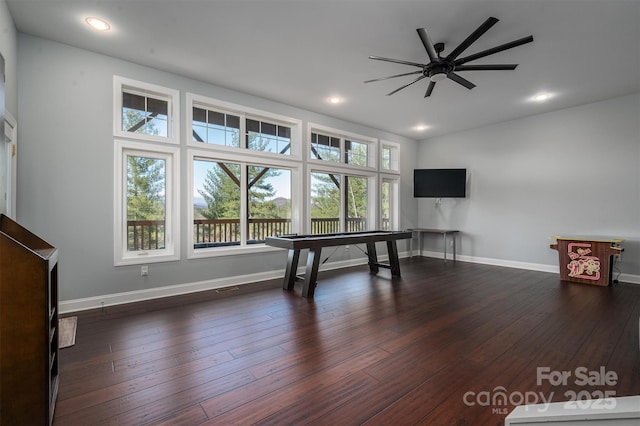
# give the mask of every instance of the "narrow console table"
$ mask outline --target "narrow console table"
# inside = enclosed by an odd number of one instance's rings
[[[407,230],[413,233],[411,234],[417,234],[418,243],[419,249],[419,253],[422,254],[422,234],[442,234],[444,243],[443,257],[445,262],[447,261],[447,237],[451,235],[453,244],[452,245],[452,256],[454,263],[456,260],[456,238],[455,234],[459,232],[458,230],[437,229],[427,228],[415,228]],[[411,255],[413,258],[413,239],[412,237],[410,247]]]
[[[621,246],[623,239],[611,238],[602,239],[565,237],[555,236],[556,243],[550,244],[550,248],[558,251],[559,255],[560,277],[563,280],[601,286],[609,286],[612,281],[612,260],[614,255],[620,254],[623,250]]]

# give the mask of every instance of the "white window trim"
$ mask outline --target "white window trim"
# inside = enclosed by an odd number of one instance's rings
[[[326,165],[338,166],[352,170],[359,170],[366,171],[377,170],[379,162],[378,157],[378,139],[317,124],[309,122],[307,128],[307,132],[305,145],[307,153],[307,161],[311,164],[323,167]],[[340,162],[335,162],[311,158],[311,133],[321,133],[324,135],[332,136],[340,139]],[[367,167],[353,164],[345,163],[345,158],[346,154],[345,147],[345,139],[353,140],[362,143],[368,144],[367,163]]]
[[[173,261],[180,259],[180,215],[179,202],[180,198],[179,183],[180,169],[179,148],[171,146],[150,144],[116,139],[114,144],[115,148],[114,161],[114,265],[118,266]],[[125,152],[164,159],[167,161],[165,183],[166,220],[165,225],[165,249],[134,252],[127,252],[126,221],[126,168],[124,164]]]
[[[383,217],[382,204],[382,187],[384,181],[389,182],[392,186],[390,204],[390,225],[389,223],[390,230],[400,230],[399,214],[400,202],[400,176],[395,174],[385,174],[381,173],[379,181],[380,183],[380,187],[378,193],[379,206],[378,210],[379,214],[379,229],[382,229],[382,221]]]
[[[250,165],[280,167],[290,169],[292,173],[291,192],[292,200],[291,219],[292,232],[299,233],[301,228],[301,215],[302,185],[300,184],[302,175],[302,168],[300,162],[288,161],[280,156],[276,158],[254,157],[247,157],[244,152],[214,152],[202,149],[188,149],[188,165],[187,234],[188,246],[187,257],[191,259],[242,254],[278,251],[282,249],[260,244],[246,244],[246,230],[244,226],[241,227],[241,245],[215,247],[198,249],[194,249],[193,226],[194,219],[193,210],[193,161],[198,158],[216,161],[227,161],[240,164],[243,171],[241,175],[241,181],[242,187],[246,187],[246,179],[245,166]],[[241,204],[240,215],[242,224],[242,218],[246,218],[247,207],[246,202],[246,197],[241,197]]]
[[[179,100],[180,98],[178,90],[168,88],[144,82],[138,81],[115,75],[114,76],[113,86],[114,124],[114,136],[119,137],[158,142],[179,144],[179,140],[180,130],[179,131],[180,117]],[[122,130],[122,93],[125,88],[168,99],[168,132],[167,137],[134,133]]]
[[[392,174],[400,174],[400,162],[401,146],[399,143],[382,140],[380,140],[380,148],[379,165],[379,169],[381,173]],[[383,158],[382,154],[385,147],[391,148],[392,157],[391,160],[392,167],[394,163],[394,154],[395,156],[395,162],[398,168],[393,168],[387,169],[383,168]]]
[[[321,161],[321,166],[311,165],[307,174],[307,179],[306,190],[308,195],[306,198],[306,208],[307,216],[305,222],[306,234],[311,234],[311,196],[312,192],[311,185],[311,173],[324,173],[339,174],[341,188],[344,188],[345,182],[345,176],[350,176],[367,178],[367,221],[369,230],[374,230],[378,227],[379,205],[379,201],[378,174],[370,171],[366,172],[349,168],[331,166],[339,163],[323,162]],[[341,233],[346,231],[343,229],[345,222],[345,216],[344,207],[346,200],[344,200],[344,193],[341,189],[340,194],[340,211],[339,216]]]
[[[301,148],[302,144],[302,121],[297,119],[216,99],[187,92],[186,97],[186,124],[185,139],[187,146],[195,148],[221,152],[230,152],[253,156],[260,158],[268,158],[298,161],[302,160]],[[213,144],[194,142],[192,137],[193,109],[195,105],[203,108],[225,113],[236,115],[240,117],[240,147],[231,147]],[[257,151],[246,148],[245,144],[246,128],[246,118],[270,122],[287,126],[291,128],[291,155]]]

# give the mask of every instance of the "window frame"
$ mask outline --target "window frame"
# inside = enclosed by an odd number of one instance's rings
[[[400,205],[400,188],[401,180],[399,175],[385,173],[381,173],[379,177],[380,187],[378,194],[379,200],[379,229],[382,230],[384,229],[382,222],[384,218],[382,200],[383,202],[382,191],[382,187],[385,182],[389,182],[391,186],[390,196],[389,229],[391,231],[396,231],[400,230],[399,213]]]
[[[115,179],[114,186],[114,266],[132,265],[180,260],[180,212],[179,208],[180,192],[179,180],[180,172],[180,152],[179,147],[175,146],[151,144],[128,140],[116,139],[114,145],[114,175]],[[127,171],[125,160],[129,154],[161,159],[166,161],[165,174],[165,247],[161,249],[129,252],[127,248],[127,192]]]
[[[280,249],[261,243],[247,244],[247,214],[248,210],[246,192],[247,188],[246,166],[272,167],[291,169],[291,228],[293,233],[300,233],[301,225],[302,186],[300,183],[302,175],[302,166],[300,162],[292,161],[287,161],[280,156],[276,158],[266,157],[248,157],[242,152],[213,152],[207,149],[196,149],[190,148],[187,153],[188,170],[187,223],[187,258],[192,259],[262,252],[275,251]],[[193,162],[198,159],[219,162],[231,162],[240,164],[241,168],[240,225],[240,244],[224,246],[194,249],[193,225],[194,221],[194,213],[193,209],[194,199],[194,177]]]
[[[312,226],[311,222],[312,218],[311,207],[312,202],[311,173],[324,173],[340,175],[340,185],[339,232],[346,232],[346,214],[345,205],[346,201],[343,189],[345,186],[345,177],[348,176],[367,178],[367,230],[376,230],[378,225],[379,196],[378,195],[378,173],[374,171],[355,170],[344,165],[334,166],[335,163],[325,163],[320,160],[320,165],[309,165],[306,175],[306,189],[307,193],[306,202],[305,234],[311,234],[312,230]]]
[[[379,165],[379,169],[381,173],[392,174],[400,174],[400,162],[401,146],[399,143],[381,140],[380,141],[380,153],[379,157],[380,161]],[[385,149],[390,149],[390,168],[385,168],[384,163],[383,154]]]
[[[302,161],[301,153],[302,121],[297,119],[220,100],[187,92],[186,97],[186,126],[185,137],[186,145],[190,148],[223,152],[238,153],[244,156],[249,155],[264,158],[282,159],[288,161]],[[207,109],[218,112],[240,116],[240,136],[239,147],[227,146],[192,141],[193,127],[193,106],[200,108]],[[247,129],[246,124],[247,119],[255,120],[272,124],[291,127],[291,155],[252,150],[246,146]]]
[[[307,128],[307,136],[305,145],[307,152],[306,159],[312,167],[336,166],[364,171],[377,170],[380,162],[378,159],[378,139],[317,124],[309,122]],[[312,133],[321,133],[322,135],[339,138],[340,142],[340,162],[312,158],[311,153]],[[347,162],[346,140],[367,145],[367,165],[363,166]]]
[[[113,133],[115,137],[140,140],[166,143],[179,144],[180,126],[180,111],[179,102],[180,98],[178,90],[114,75],[113,81],[114,129]],[[130,92],[135,92],[157,98],[166,98],[168,103],[167,122],[167,136],[161,136],[142,134],[124,131],[122,125],[123,94],[125,91]]]

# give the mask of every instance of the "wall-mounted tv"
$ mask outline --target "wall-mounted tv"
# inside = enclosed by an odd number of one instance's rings
[[[414,169],[414,197],[449,198],[462,198],[466,197],[466,169],[455,168],[457,169]]]

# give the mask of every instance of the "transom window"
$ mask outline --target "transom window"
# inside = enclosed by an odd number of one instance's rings
[[[377,140],[363,136],[342,132],[337,129],[332,129],[317,125],[310,124],[309,143],[309,159],[315,161],[322,161],[334,163],[340,163],[349,167],[368,168],[373,169],[377,167],[376,161],[376,152]]]
[[[399,172],[400,145],[396,143],[391,142],[381,141],[380,168],[386,172]]]
[[[320,160],[336,162],[340,162],[341,157],[340,138],[313,132],[311,134],[311,143],[310,147],[311,153],[311,158]]]
[[[352,164],[360,166],[367,167],[368,165],[368,144],[360,142],[348,140],[345,140],[345,153],[346,151],[345,162],[348,164]]]
[[[178,143],[178,119],[179,109],[178,105],[179,93],[175,90],[132,80],[114,75],[114,102],[116,110],[114,117],[114,135],[116,136],[141,140]]]
[[[257,151],[268,152],[286,155],[290,155],[291,151],[291,128],[287,126],[246,118],[246,140],[247,148]]]
[[[251,151],[257,155],[265,154],[274,156],[285,156],[299,160],[300,154],[300,121],[228,103],[191,94],[187,94],[187,103],[189,107],[190,133],[188,137],[189,144],[193,146],[202,144],[213,149],[240,150]]]
[[[201,142],[225,146],[236,147],[240,147],[240,116],[193,106],[192,140],[196,142]]]
[[[122,130],[128,132],[165,137],[168,135],[168,100],[164,98],[153,97],[149,95],[138,93],[125,89],[122,94]]]

